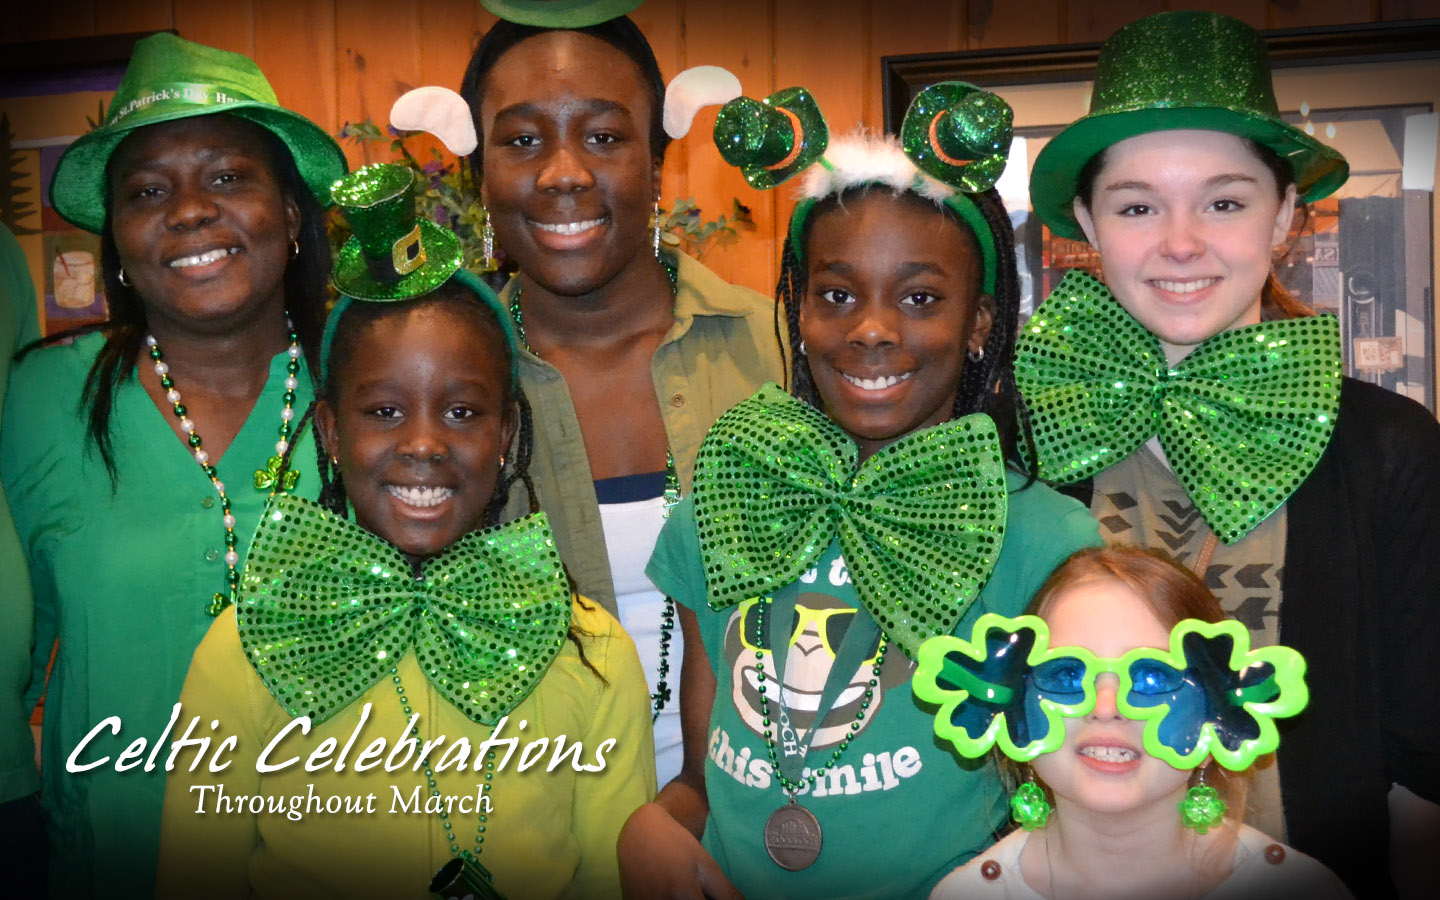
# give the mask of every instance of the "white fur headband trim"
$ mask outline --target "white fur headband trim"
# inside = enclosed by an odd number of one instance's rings
[[[897,137],[859,131],[832,139],[821,161],[808,168],[803,175],[800,194],[810,200],[838,194],[851,187],[864,184],[881,184],[897,192],[912,191],[938,204],[955,195],[955,189],[919,171],[905,155]]]

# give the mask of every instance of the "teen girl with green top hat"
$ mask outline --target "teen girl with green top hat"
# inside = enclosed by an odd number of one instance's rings
[[[1338,324],[1298,308],[1271,277],[1271,249],[1286,239],[1297,199],[1318,200],[1344,183],[1348,168],[1339,153],[1279,120],[1263,40],[1243,22],[1209,13],[1164,13],[1118,30],[1101,51],[1090,113],[1048,143],[1035,161],[1030,192],[1042,220],[1061,236],[1088,239],[1099,251],[1105,282],[1072,271],[1036,313],[1019,341],[1016,371],[1034,428],[1040,477],[1078,485],[1109,539],[1163,546],[1215,584],[1224,605],[1266,645],[1281,636],[1312,662],[1313,701],[1253,790],[1252,819],[1337,871],[1361,897],[1393,895],[1386,860],[1410,843],[1431,867],[1440,826],[1440,687],[1427,654],[1440,638],[1440,463],[1440,426],[1417,403],[1342,375]],[[1419,817],[1390,832],[1390,807]]]
[[[661,244],[656,217],[667,136],[661,126],[665,83],[646,39],[625,13],[638,2],[485,2],[501,19],[476,46],[460,91],[471,110],[480,145],[470,159],[482,181],[488,228],[518,270],[501,294],[522,333],[521,380],[536,412],[534,475],[541,504],[550,516],[561,552],[581,591],[618,617],[637,643],[653,696],[658,769],[664,781],[680,770],[680,710],[673,694],[684,649],[673,606],[643,572],[669,505],[690,486],[694,457],[706,430],[721,413],[779,374],[782,362],[768,298],[726,282],[698,262]]]
[[[503,306],[476,277],[462,270],[459,240],[428,220],[416,221],[412,174],[400,165],[360,169],[334,187],[355,233],[337,260],[334,283],[344,297],[327,326],[324,392],[314,415],[325,458],[322,502],[277,496],[257,532],[236,608],[219,619],[197,651],[182,697],[185,715],[215,721],[239,742],[222,773],[178,764],[167,788],[159,896],[425,898],[435,889],[447,897],[618,897],[614,842],[625,817],[655,791],[645,684],[632,643],[611,616],[573,593],[543,512],[499,524],[513,485],[529,493],[529,440],[511,441],[528,417],[517,380],[517,338]],[[287,814],[217,808],[221,792],[283,807]],[[313,792],[321,797],[375,798],[331,814],[303,806]]]
[[[161,34],[139,42],[103,125],[72,143],[57,163],[49,200],[60,216],[101,236],[103,280],[111,318],[69,344],[49,346],[26,355],[13,373],[4,421],[27,423],[0,436],[0,470],[29,562],[38,613],[30,703],[45,689],[52,644],[59,641],[47,693],[42,791],[52,838],[51,891],[58,896],[149,897],[152,891],[164,775],[157,771],[117,771],[116,758],[135,740],[162,741],[193,650],[233,591],[251,534],[270,491],[271,469],[291,440],[304,442],[301,459],[313,458],[309,440],[292,429],[311,398],[311,366],[317,358],[329,261],[321,206],[346,164],[338,147],[321,128],[276,104],[275,94],[251,59]],[[294,489],[314,497],[319,482],[312,466],[302,466]],[[73,750],[99,725],[100,731],[72,761]]]
[[[658,585],[681,604],[690,642],[681,687],[687,711],[686,770],[628,822],[619,849],[626,887],[637,896],[914,897],[990,843],[1004,816],[1005,793],[993,764],[960,767],[931,737],[931,717],[908,688],[918,641],[965,627],[984,611],[1015,612],[1064,556],[1099,539],[1080,506],[1015,471],[1024,430],[1017,422],[1010,364],[1018,305],[1012,231],[993,184],[1009,150],[1010,110],[999,98],[968,85],[948,82],[919,96],[907,117],[902,141],[862,135],[831,142],[809,92],[790,88],[760,102],[741,97],[728,103],[717,118],[716,141],[753,184],[770,186],[804,170],[804,198],[793,216],[778,293],[793,349],[791,392],[770,384],[722,416],[707,436],[697,461],[694,493],[673,510],[648,569]]]

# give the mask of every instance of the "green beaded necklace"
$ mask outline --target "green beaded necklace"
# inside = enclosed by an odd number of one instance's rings
[[[486,754],[484,779],[481,785],[481,800],[477,805],[477,820],[474,850],[460,848],[455,829],[448,813],[444,811],[444,804],[438,804],[436,814],[442,824],[453,858],[460,858],[478,870],[487,881],[493,884],[493,876],[479,861],[485,840],[488,818],[489,798],[491,794],[495,769],[495,751],[492,747]],[[411,722],[415,717],[396,666],[390,670],[393,683],[407,722]],[[437,779],[428,759],[422,759],[422,765],[432,799],[441,797]],[[424,746],[424,740],[416,724],[409,729],[409,734]]]
[[[214,593],[205,611],[213,617],[235,602],[239,579],[236,522],[226,488],[203,446],[202,439],[188,413],[155,338],[147,333],[145,340],[151,360],[173,414],[178,419],[194,458],[211,481],[219,497],[225,534],[225,591]],[[280,440],[276,446],[277,455],[270,458],[266,469],[255,471],[254,480],[257,489],[292,489],[298,479],[298,472],[287,472],[281,485],[276,485],[276,477],[289,441],[293,420],[301,352],[296,332],[287,315],[289,343],[283,408],[281,413]],[[262,485],[262,475],[269,473],[269,480]]]
[[[662,607],[656,689],[651,694],[653,725],[673,695],[667,679],[671,668],[668,660],[675,622],[675,604],[673,598],[666,596]],[[666,477],[663,498],[663,515],[668,518],[670,510],[682,499],[672,453],[667,447]],[[538,357],[526,338],[521,301],[522,291],[521,282],[517,277],[509,309],[520,345],[528,352]],[[678,265],[670,256],[657,256],[669,279],[673,298],[678,291]]]
[[[798,781],[792,781],[782,772],[777,755],[774,734],[770,717],[762,650],[755,650],[757,682],[766,747],[775,775],[781,786],[791,798],[803,788],[814,785],[817,780],[833,767],[858,732],[866,715],[879,679],[889,641],[888,637],[882,635],[874,664],[856,720],[852,722],[847,733],[837,746],[826,763]],[[765,611],[757,613],[757,625],[763,632]],[[822,722],[818,720],[811,726],[818,729]],[[783,652],[783,648],[772,648],[772,652]],[[768,609],[768,603],[762,602]]]

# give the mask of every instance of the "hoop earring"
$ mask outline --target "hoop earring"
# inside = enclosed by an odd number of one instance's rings
[[[801,356],[806,356],[806,345],[803,339],[799,342],[798,349]]]
[[[656,259],[660,259],[661,228],[660,211],[658,199],[655,202],[652,217],[652,250]]]
[[[985,351],[983,346],[979,348],[967,350],[966,356],[969,361],[975,363],[981,362],[985,357]]]
[[[506,456],[502,453],[499,457],[499,468],[502,472],[504,470],[506,462]]]
[[[298,259],[301,253],[301,248],[297,238],[292,240],[290,256],[291,259]]]
[[[117,279],[122,286],[131,287],[132,285],[127,276],[123,266],[121,266],[118,271]]]

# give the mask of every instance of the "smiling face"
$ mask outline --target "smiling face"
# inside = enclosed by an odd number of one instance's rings
[[[414,562],[437,554],[480,525],[497,483],[500,459],[515,431],[516,419],[506,396],[509,365],[499,326],[446,304],[429,304],[398,311],[361,324],[344,353],[332,353],[335,385],[315,413],[326,449],[335,456],[358,524],[395,545]]]
[[[1187,355],[1190,349],[1213,335],[1261,321],[1261,290],[1271,269],[1272,249],[1285,241],[1296,205],[1293,186],[1281,198],[1273,173],[1240,138],[1222,132],[1181,130],[1153,132],[1124,140],[1107,149],[1088,207],[1077,197],[1074,215],[1101,256],[1105,280],[1123,307],[1162,342],[1172,364]]]
[[[126,277],[145,303],[147,317],[193,322],[242,320],[260,310],[285,309],[284,276],[291,245],[300,229],[300,213],[294,201],[284,195],[269,162],[269,147],[259,126],[225,115],[207,115],[139,128],[119,145],[109,164],[109,223]]]
[[[1088,716],[1066,719],[1066,740],[1059,750],[1039,756],[1031,764],[1037,776],[1048,785],[1058,801],[1072,803],[1088,811],[1100,813],[1127,813],[1167,802],[1172,810],[1188,787],[1190,773],[1175,768],[1143,751],[1143,723],[1120,716],[1116,703],[1117,677],[1107,672],[1096,679],[1096,705]],[[1149,604],[1124,582],[1108,577],[1092,577],[1067,586],[1051,597],[1042,615],[1049,627],[1051,647],[1083,647],[1101,658],[1118,657],[1138,647],[1169,649],[1170,631],[1156,616]]]
[[[638,66],[620,50],[597,38],[570,31],[552,31],[522,41],[501,56],[485,80],[480,103],[485,202],[498,240],[524,273],[548,291],[571,296],[592,292],[615,280],[628,266],[653,265],[648,222],[660,188],[660,160],[652,155],[650,138],[651,96]]]
[[[906,434],[950,419],[967,351],[982,348],[989,335],[994,312],[994,300],[981,293],[976,241],[955,220],[921,197],[875,189],[814,215],[806,241],[807,289],[800,311],[800,333],[811,373],[826,413],[857,441],[863,459]]]

